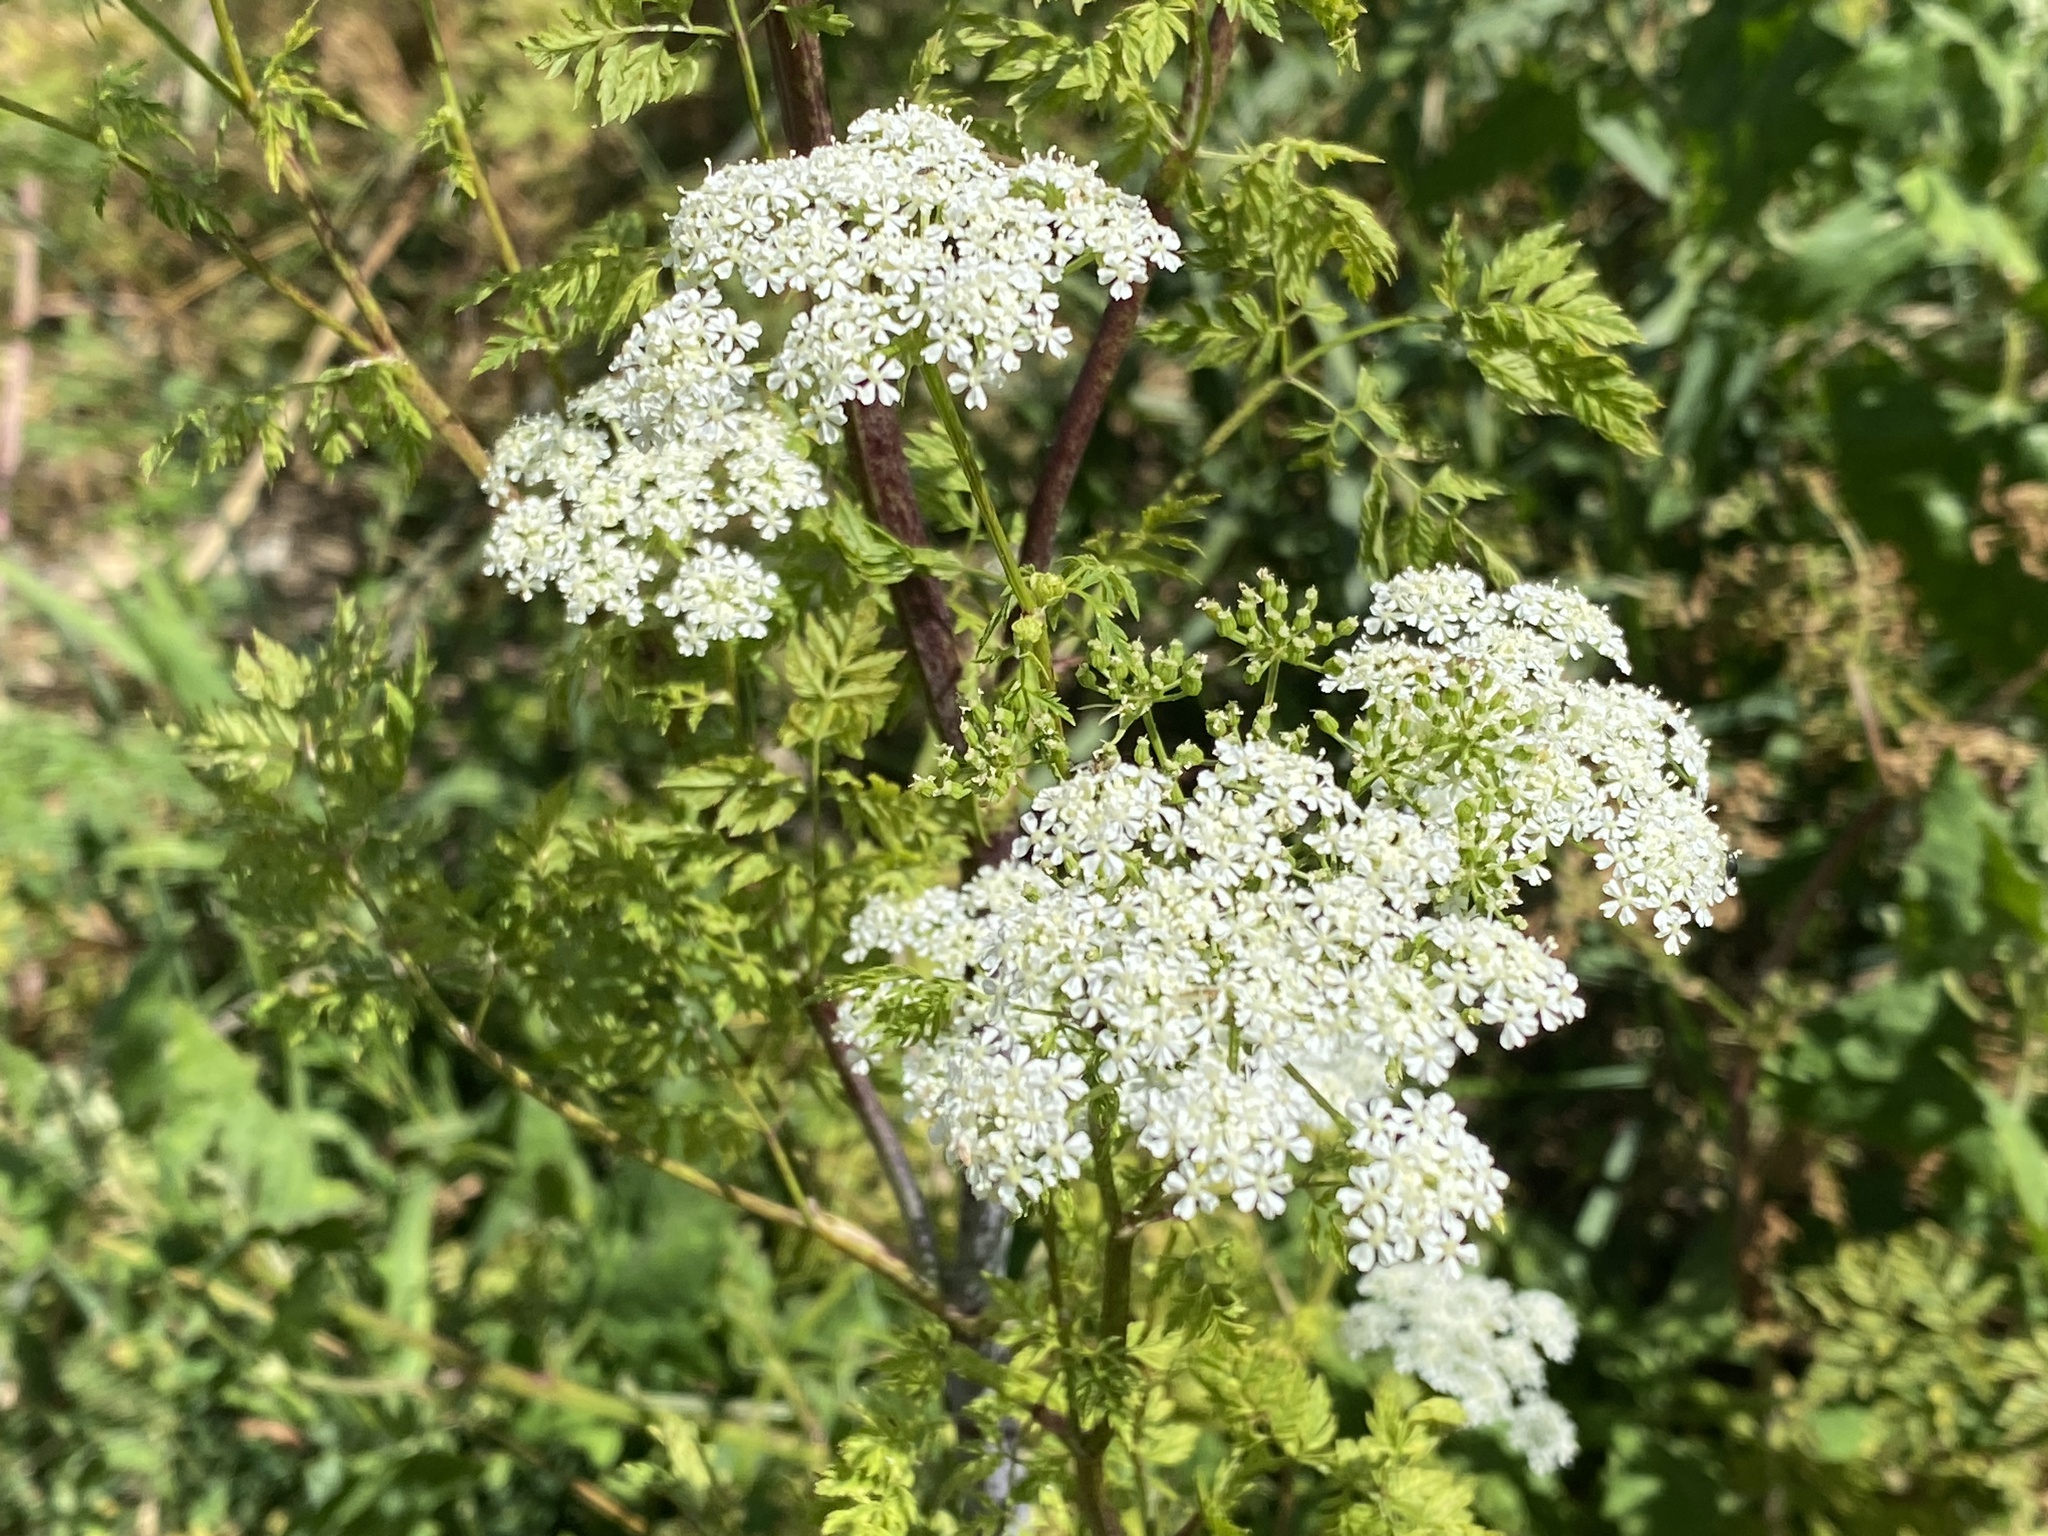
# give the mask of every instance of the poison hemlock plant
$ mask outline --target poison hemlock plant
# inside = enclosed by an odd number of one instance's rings
[[[587,1510],[647,1496],[715,1523],[739,1517],[762,1458],[801,1467],[825,1531],[1238,1531],[1248,1519],[1351,1536],[1474,1531],[1474,1483],[1439,1453],[1451,1428],[1498,1426],[1536,1478],[1571,1464],[1575,1430],[1543,1385],[1574,1339],[1560,1300],[1477,1275],[1507,1215],[1507,1179],[1446,1088],[1485,1033],[1514,1050],[1582,1016],[1574,975],[1517,910],[1569,850],[1596,867],[1603,915],[1672,956],[1734,891],[1698,731],[1654,692],[1592,675],[1628,661],[1614,620],[1570,588],[1520,581],[1468,516],[1501,489],[1402,417],[1357,354],[1394,335],[1506,401],[1640,451],[1655,402],[1618,351],[1639,337],[1554,231],[1513,240],[1474,275],[1454,230],[1431,298],[1393,307],[1401,247],[1347,176],[1370,157],[1291,132],[1212,144],[1243,35],[1306,32],[1330,69],[1356,69],[1353,6],[1134,3],[1075,24],[952,14],[916,54],[918,100],[836,124],[823,89],[830,8],[781,6],[713,28],[610,2],[574,13],[528,49],[620,119],[693,89],[728,50],[744,81],[756,150],[682,192],[662,255],[598,237],[529,272],[511,242],[427,7],[445,98],[430,143],[495,237],[506,309],[490,363],[538,354],[557,404],[484,440],[433,383],[335,233],[317,177],[313,118],[351,115],[309,83],[305,24],[268,61],[246,58],[224,9],[217,71],[135,0],[128,8],[228,103],[350,299],[342,315],[242,243],[139,89],[79,123],[28,113],[144,181],[170,223],[218,242],[356,357],[313,378],[323,458],[375,449],[410,473],[438,441],[483,488],[485,573],[585,627],[552,668],[563,714],[598,707],[642,770],[565,779],[463,842],[453,796],[421,786],[436,689],[428,646],[395,663],[379,625],[347,602],[311,656],[259,638],[235,670],[241,703],[196,711],[183,740],[220,803],[224,896],[289,1076],[308,1050],[401,1094],[422,1027],[546,1121],[738,1213],[716,1282],[725,1350],[777,1392],[786,1419],[621,1383],[573,1410],[617,1423],[560,1445],[612,1469]],[[1364,621],[1335,623],[1272,577],[1202,611],[1231,665],[1146,627],[1162,586],[1181,587],[1213,457],[1284,399],[1303,465],[1360,468]],[[1147,304],[1164,354],[1235,375],[1231,415],[1132,495],[1121,525],[1075,540],[1066,505]],[[433,1333],[435,1300],[468,1282],[432,1249],[433,1198],[390,1177],[389,1252],[346,1276],[379,1287],[409,1381],[430,1397],[443,1370],[546,1402],[545,1358],[484,1362]],[[207,467],[289,442],[280,397],[182,420]],[[1381,1350],[1440,1397],[1388,1375],[1347,1435],[1324,1369],[1332,1349]],[[1272,1310],[1269,1235],[1289,1229],[1324,1275],[1317,1308]],[[300,1318],[346,1265],[315,1259],[275,1274],[251,1317]],[[861,1359],[806,1360],[803,1322],[859,1290]],[[1116,145],[1109,170],[1043,150],[1080,116]],[[611,371],[577,391],[569,342],[624,330]],[[973,120],[945,81],[1013,89],[1008,119]],[[1017,471],[1019,422],[1050,423],[1036,474]],[[559,1159],[548,1198],[573,1217],[579,1194]],[[772,65],[780,155],[755,56]],[[1339,1339],[1336,1286],[1361,1297]]]

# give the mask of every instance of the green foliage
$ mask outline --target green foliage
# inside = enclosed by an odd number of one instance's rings
[[[1441,1436],[1462,1422],[1456,1404],[1446,1399],[1421,1397],[1398,1378],[1387,1378],[1375,1390],[1368,1436],[1340,1446],[1333,1475],[1345,1502],[1334,1526],[1340,1536],[1389,1536],[1412,1532],[1435,1536],[1477,1536],[1486,1529],[1473,1519],[1471,1486],[1432,1455]]]
[[[684,15],[644,0],[592,0],[564,13],[557,24],[526,39],[521,46],[533,63],[552,77],[569,74],[579,96],[593,99],[601,122],[612,123],[633,117],[655,104],[674,100],[698,89],[706,76],[706,58],[701,43],[675,50],[672,39],[721,36],[717,29],[691,24]]]
[[[295,416],[317,461],[332,470],[373,445],[394,459],[408,477],[415,475],[433,437],[432,428],[405,390],[397,367],[381,360],[366,360],[324,370],[312,380],[242,396],[217,407],[188,410],[142,458],[142,473],[152,476],[179,456],[189,459],[195,479],[258,454],[272,474],[284,466],[294,446]],[[305,403],[298,412],[288,412],[288,405],[301,397]]]
[[[817,752],[825,747],[842,756],[860,756],[863,746],[885,726],[901,690],[897,677],[901,653],[882,647],[883,631],[878,608],[867,602],[844,614],[808,615],[787,649],[783,676],[793,696],[779,733],[784,745]]]
[[[1316,273],[1332,255],[1356,298],[1367,301],[1398,265],[1396,245],[1367,202],[1341,189],[1308,182],[1306,169],[1326,170],[1337,164],[1376,163],[1375,156],[1346,146],[1282,136],[1243,154],[1223,177],[1220,197],[1209,215],[1219,244],[1232,254],[1231,270],[1240,278],[1266,276],[1277,307],[1304,305],[1314,294]]]
[[[1883,1505],[1894,1522],[1921,1531],[1980,1529],[2002,1514],[2019,1518],[2041,1497],[2041,1441],[2048,1433],[2038,1385],[2047,1341],[2038,1329],[2011,1335],[1996,1316],[2010,1282],[1983,1274],[1968,1252],[1941,1230],[1925,1225],[1882,1241],[1847,1244],[1827,1267],[1801,1270],[1781,1283],[1779,1341],[1811,1350],[1811,1361],[1777,1402],[1765,1433],[1772,1452],[1796,1460],[1802,1514],[1850,1530],[1875,1525],[1866,1510]]]
[[[1596,288],[1596,274],[1572,267],[1579,246],[1562,240],[1556,228],[1535,231],[1509,242],[1472,277],[1457,224],[1446,237],[1435,295],[1452,314],[1468,354],[1485,379],[1518,410],[1569,414],[1617,445],[1642,454],[1656,451],[1648,423],[1659,402],[1613,349],[1641,342],[1640,332],[1612,300]]]
[[[788,599],[766,638],[690,660],[616,624],[564,639],[555,603],[511,603],[469,565],[488,513],[420,402],[430,380],[481,438],[598,375],[603,349],[660,297],[672,186],[751,134],[727,34],[671,8],[606,0],[561,14],[443,6],[459,89],[525,270],[505,274],[472,201],[431,201],[373,286],[409,355],[308,360],[308,321],[218,241],[336,308],[296,186],[310,187],[349,251],[372,247],[417,150],[477,197],[408,5],[351,7],[241,38],[250,118],[138,23],[23,13],[0,30],[10,89],[76,134],[5,120],[0,147],[46,179],[42,282],[0,640],[0,957],[10,1041],[0,1052],[0,1528],[69,1532],[992,1531],[1029,1509],[1038,1529],[1310,1535],[1989,1532],[2038,1524],[2047,1417],[2048,1117],[2048,779],[2041,771],[2048,488],[2041,296],[2048,35],[2023,7],[1823,4],[1223,4],[1237,43],[1213,100],[1215,13],[1186,1],[777,9],[823,48],[839,120],[911,90],[969,111],[995,146],[1057,145],[1158,199],[1189,260],[1154,283],[1044,570],[1004,582],[951,442],[915,403],[904,420],[930,545],[878,528],[843,450],[828,458],[833,497],[775,550]],[[1301,729],[1325,701],[1297,668],[1355,625],[1369,579],[1443,560],[1577,581],[1625,623],[1642,679],[1697,707],[1746,889],[1682,968],[1597,935],[1598,873],[1566,860],[1529,915],[1582,976],[1589,1017],[1512,1057],[1482,1052],[1467,1105],[1516,1184],[1491,1267],[1569,1297],[1587,1337],[1554,1385],[1586,1447],[1560,1477],[1532,1479],[1446,1401],[1341,1357],[1330,1326],[1347,1282],[1330,1223],[1141,1220],[1137,1159],[1108,1160],[1131,1229],[1128,1319],[1106,1306],[1118,1253],[1097,1179],[1015,1229],[978,1338],[949,1338],[896,1279],[849,1258],[833,1218],[906,1255],[914,1236],[821,1035],[849,984],[846,927],[866,895],[964,877],[1042,775],[1114,735],[1164,763],[1189,762],[1212,704]],[[1032,360],[974,429],[1000,511],[1028,505],[1073,362]],[[967,655],[962,752],[936,748],[898,583],[934,581]],[[875,1028],[893,1046],[926,1039],[955,994],[935,977],[895,992]],[[912,1133],[903,1154],[934,1208],[942,1259],[962,1221],[937,1153]],[[212,529],[236,535],[227,563],[188,582],[190,548]],[[1084,279],[1061,302],[1082,352],[1099,297]],[[227,479],[255,454],[276,484],[251,503]],[[743,10],[760,80],[773,28]],[[897,1115],[887,1052],[866,1084]],[[1211,672],[1212,634],[1245,664]]]
[[[317,68],[308,57],[318,30],[313,24],[314,7],[310,7],[292,23],[276,49],[253,74],[253,96],[247,104],[261,149],[264,167],[273,191],[279,189],[289,161],[302,153],[318,158],[311,127],[315,116],[359,127],[366,126],[361,119],[326,92],[318,82]]]
[[[658,299],[665,247],[651,239],[647,220],[631,210],[614,212],[568,243],[561,256],[523,271],[492,279],[477,299],[502,289],[508,296],[509,314],[487,343],[474,371],[479,375],[512,365],[531,352],[555,349],[578,341],[607,342],[619,334]]]

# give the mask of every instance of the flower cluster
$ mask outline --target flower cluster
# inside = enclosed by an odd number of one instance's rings
[[[1689,925],[1710,926],[1712,910],[1731,894],[1726,845],[1707,806],[1706,744],[1682,711],[1646,688],[1575,678],[1566,664],[1590,651],[1628,669],[1621,635],[1609,617],[1581,595],[1548,585],[1525,584],[1496,595],[1472,572],[1437,568],[1400,575],[1376,587],[1362,638],[1331,667],[1324,689],[1362,694],[1359,715],[1346,737],[1356,756],[1353,778],[1373,784],[1376,802],[1409,808],[1454,829],[1463,867],[1457,886],[1477,910],[1500,913],[1515,904],[1522,886],[1544,879],[1546,856],[1565,842],[1589,843],[1606,878],[1603,914],[1627,925],[1646,914],[1667,951],[1678,952]]]
[[[1079,1174],[1107,1137],[1127,1138],[1161,1165],[1161,1192],[1183,1220],[1221,1204],[1276,1217],[1320,1137],[1342,1133],[1351,1172],[1336,1196],[1360,1271],[1418,1263],[1454,1271],[1477,1260],[1472,1234],[1499,1218],[1506,1179],[1441,1086],[1487,1030],[1511,1048],[1583,1015],[1575,980],[1549,944],[1530,937],[1507,910],[1554,843],[1594,835],[1616,899],[1654,912],[1666,938],[1725,893],[1723,846],[1697,790],[1705,747],[1677,715],[1635,688],[1617,705],[1561,671],[1573,648],[1619,657],[1619,636],[1591,604],[1550,587],[1521,587],[1497,599],[1453,573],[1429,572],[1377,588],[1369,638],[1332,668],[1332,682],[1366,690],[1367,706],[1344,739],[1355,755],[1349,779],[1296,738],[1226,735],[1191,781],[1108,753],[1040,793],[1024,816],[1012,858],[958,888],[873,899],[854,926],[849,960],[883,950],[924,973],[857,987],[840,1014],[845,1039],[862,1055],[903,1040],[906,1098],[977,1192],[1018,1211]],[[1405,696],[1390,682],[1396,649],[1416,673]],[[1601,738],[1592,721],[1654,721],[1655,736],[1615,725]],[[934,984],[952,1006],[933,1027]]]
[[[895,403],[909,365],[938,364],[950,388],[976,409],[1028,351],[1062,354],[1071,333],[1057,322],[1057,284],[1087,257],[1112,295],[1125,296],[1153,270],[1178,266],[1177,239],[1134,197],[1108,186],[1092,169],[1053,153],[1003,165],[962,125],[935,111],[906,105],[859,118],[844,141],[802,157],[731,165],[684,194],[671,226],[681,291],[640,320],[605,379],[571,401],[565,416],[526,417],[499,440],[483,485],[497,513],[484,564],[524,598],[550,586],[562,591],[572,623],[604,611],[641,624],[649,601],[672,620],[681,651],[700,655],[713,641],[764,636],[779,581],[752,553],[711,536],[742,520],[765,542],[788,530],[794,513],[824,503],[823,481],[805,449],[838,438],[849,401]],[[805,296],[773,356],[759,357],[764,332],[729,306],[718,285],[729,281],[753,294]],[[801,427],[783,420],[775,396],[791,401]]]
[[[1561,1299],[1546,1291],[1516,1291],[1504,1281],[1473,1275],[1450,1277],[1426,1266],[1406,1265],[1381,1269],[1360,1279],[1359,1300],[1346,1315],[1343,1338],[1353,1354],[1386,1349],[1396,1369],[1459,1401],[1471,1426],[1500,1425],[1510,1446],[1539,1474],[1556,1471],[1573,1461],[1578,1447],[1570,1416],[1545,1391],[1544,1361],[1563,1363],[1571,1358],[1577,1339],[1577,1325]]]
[[[942,367],[949,387],[973,409],[1032,351],[1061,356],[1072,334],[1057,322],[1057,288],[1072,266],[1092,254],[1100,283],[1122,298],[1154,270],[1178,267],[1177,236],[1153,218],[1140,199],[1109,186],[1089,167],[1056,154],[1035,155],[1014,166],[995,160],[965,126],[929,108],[903,105],[866,114],[852,124],[845,139],[801,157],[742,163],[715,172],[682,199],[671,230],[681,269],[695,279],[739,282],[755,295],[795,293],[809,296],[768,368],[767,385],[798,404],[806,422],[829,442],[843,423],[848,401],[895,403],[908,357]]]
[[[801,451],[800,440],[769,405],[755,397],[746,353],[760,335],[707,288],[689,287],[642,318],[624,344],[608,377],[571,400],[566,416],[531,416],[513,425],[497,443],[483,488],[498,513],[486,544],[484,568],[526,599],[550,585],[562,592],[572,623],[602,611],[642,624],[649,599],[670,620],[682,654],[701,655],[713,641],[764,636],[778,580],[752,553],[711,537],[737,523],[769,542],[788,530],[795,512],[824,503],[823,478]]]
[[[1324,759],[1275,739],[1225,740],[1187,794],[1164,772],[1106,757],[1043,792],[1026,815],[1014,858],[958,889],[871,902],[854,930],[855,956],[881,947],[966,983],[945,1033],[907,1052],[904,1077],[910,1102],[978,1191],[1017,1209],[1079,1173],[1096,1145],[1084,1108],[1092,1084],[1114,1085],[1125,1128],[1165,1167],[1164,1192],[1184,1219],[1231,1199],[1239,1208],[1277,1216],[1314,1138],[1344,1120],[1359,1158],[1344,1204],[1358,1264],[1471,1261],[1468,1228],[1495,1220],[1505,1180],[1445,1095],[1389,1094],[1403,1079],[1438,1085],[1491,1019],[1554,1027],[1582,1011],[1570,975],[1543,946],[1502,920],[1429,911],[1429,901],[1457,866],[1457,847],[1413,812],[1359,805]],[[841,1026],[861,1049],[873,1049],[875,1010],[890,1003],[887,986],[849,1000]]]

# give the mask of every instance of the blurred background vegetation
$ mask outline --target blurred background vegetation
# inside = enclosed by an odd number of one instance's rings
[[[1499,1270],[1561,1292],[1587,1322],[1586,1344],[1555,1385],[1587,1447],[1562,1477],[1534,1481],[1477,1435],[1450,1440],[1503,1532],[2026,1532],[2048,1525],[2048,1161],[2033,1100],[2048,1030],[2048,280],[2048,9],[2037,0],[1380,0],[1362,22],[1356,73],[1311,39],[1249,39],[1218,119],[1223,141],[1289,123],[1381,158],[1337,173],[1413,252],[1433,252],[1454,218],[1479,245],[1561,221],[1645,333],[1635,362],[1665,400],[1658,456],[1634,457],[1561,420],[1507,415],[1426,347],[1332,353],[1508,492],[1470,517],[1505,560],[1582,585],[1625,620],[1642,679],[1697,707],[1744,880],[1741,900],[1681,965],[1586,930],[1598,879],[1567,864],[1538,914],[1587,984],[1590,1017],[1465,1088],[1517,1192]],[[519,605],[474,570],[487,509],[452,458],[349,454],[347,418],[302,387],[333,360],[327,344],[237,265],[160,226],[93,148],[0,116],[0,221],[14,301],[0,376],[0,1278],[0,1530],[45,1533],[768,1531],[813,1526],[811,1482],[876,1356],[885,1312],[869,1279],[632,1164],[613,1164],[424,1036],[387,1050],[346,1029],[277,1028],[257,1000],[291,995],[216,892],[223,834],[178,745],[180,726],[230,696],[233,651],[257,630],[291,643],[326,633],[342,594],[435,664],[401,792],[453,873],[556,786],[600,807],[657,771],[660,751],[576,681],[557,609]],[[523,37],[639,15],[628,3],[559,16],[555,0],[460,0],[441,15],[515,249],[536,263],[580,240],[650,274],[676,181],[754,146],[730,57],[670,68],[649,107],[611,123],[520,50]],[[421,14],[403,0],[353,0],[316,13],[319,80],[365,121],[318,168],[344,230],[424,366],[488,430],[546,399],[533,362],[476,375],[501,305],[491,233],[441,182],[429,120],[441,103]],[[1429,558],[1436,531],[1422,512],[1381,513],[1343,454],[1303,457],[1284,399],[1202,471],[1215,496],[1147,621],[1203,639],[1192,603],[1266,566],[1350,612],[1380,563]],[[63,112],[124,63],[209,156],[217,123],[198,81],[122,10],[14,0],[0,6],[0,91]],[[1069,510],[1077,532],[1114,535],[1235,405],[1225,375],[1138,349]],[[137,467],[189,413],[265,389],[298,421],[282,466]],[[937,5],[848,5],[851,32],[827,45],[841,112],[895,99]],[[249,243],[312,285],[319,271],[252,156],[227,144],[221,166]],[[1058,395],[1018,398],[995,467],[1024,488]],[[849,1129],[836,1182],[888,1217]],[[259,0],[235,8],[251,36],[282,36],[294,11]],[[202,56],[214,43],[205,5],[167,7]],[[1363,1420],[1366,1377],[1331,1356],[1350,1422]],[[571,356],[580,379],[602,366],[596,335]],[[1408,258],[1399,303],[1435,275]],[[993,106],[968,65],[950,85]],[[1296,1272],[1302,1311],[1331,1299]]]

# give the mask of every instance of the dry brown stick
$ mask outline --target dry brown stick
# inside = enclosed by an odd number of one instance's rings
[[[196,583],[209,576],[226,553],[232,537],[256,512],[269,470],[260,447],[251,452],[216,511],[189,548],[181,567],[185,581]],[[390,219],[359,261],[364,279],[373,281],[416,224],[424,204],[428,186],[415,178],[403,193]],[[291,380],[295,386],[308,386],[329,367],[342,341],[335,331],[322,327],[311,333]],[[287,439],[303,422],[310,400],[305,388],[298,388],[288,396],[278,412]],[[344,288],[334,295],[331,308],[340,319],[352,321],[357,311],[352,298]]]
[[[837,1251],[897,1285],[909,1297],[948,1324],[965,1341],[978,1337],[975,1321],[951,1306],[910,1264],[864,1228],[811,1202],[808,1209],[800,1209],[759,1195],[635,1141],[594,1114],[552,1090],[476,1036],[474,1031],[427,990],[423,972],[396,951],[393,959],[408,971],[446,1035],[508,1086],[546,1106],[580,1134],[617,1154],[626,1156],[769,1223],[812,1234]]]
[[[154,315],[158,320],[168,319],[246,272],[244,265],[234,258],[220,258],[205,264],[189,278],[151,302]],[[251,252],[266,264],[312,241],[311,231],[302,226],[295,225],[286,227],[251,245]]]
[[[2016,709],[2033,687],[2048,675],[2048,650],[2044,650],[2031,664],[1999,687],[1973,713],[1979,717],[1995,722],[2000,720]]]
[[[344,863],[343,879],[370,917],[389,964],[451,1041],[508,1087],[544,1105],[577,1132],[617,1155],[625,1156],[774,1225],[805,1232],[896,1285],[913,1300],[948,1324],[958,1337],[970,1342],[979,1336],[976,1322],[949,1304],[936,1287],[879,1238],[857,1224],[805,1199],[801,1208],[772,1200],[672,1157],[633,1138],[544,1083],[481,1039],[476,1028],[452,1009],[422,964],[397,941],[380,901],[352,863]]]
[[[36,227],[42,216],[42,180],[32,172],[21,175],[17,190],[17,210],[21,223],[13,238],[13,273],[9,339],[0,368],[0,539],[11,535],[12,491],[22,460],[32,361],[30,334],[40,309],[39,241]]]

